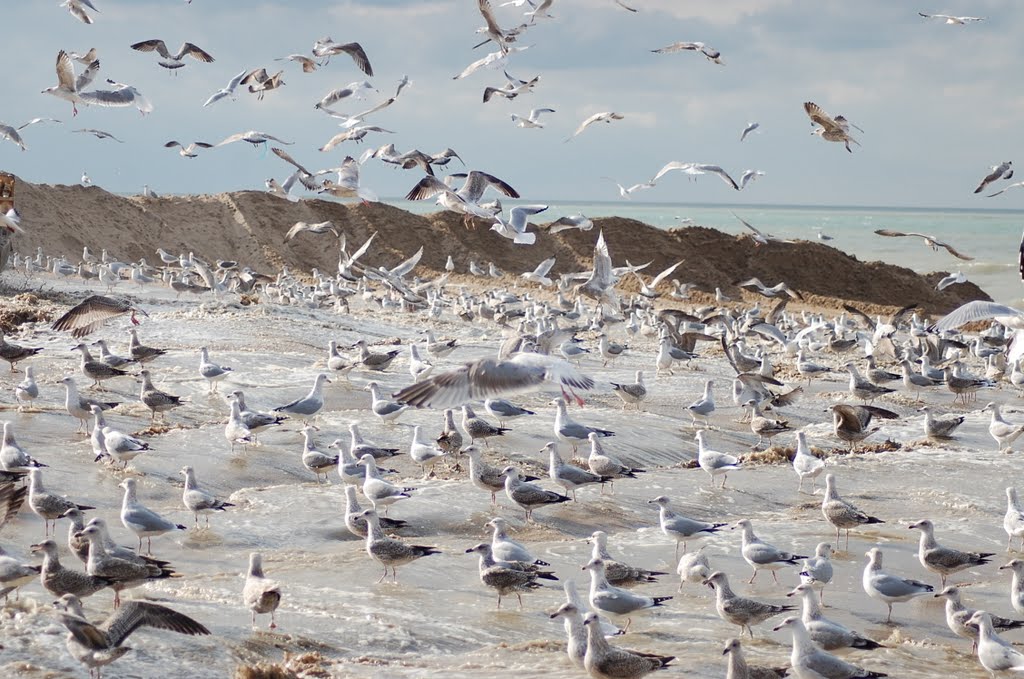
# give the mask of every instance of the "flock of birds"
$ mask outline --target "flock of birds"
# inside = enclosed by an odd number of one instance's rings
[[[427,326],[441,318],[508,328],[496,355],[444,367],[460,344],[428,333],[403,351],[356,341],[347,351],[333,341],[307,395],[266,412],[251,410],[237,388],[226,395],[224,437],[231,450],[259,445],[259,434],[290,420],[303,420],[302,464],[317,482],[337,471],[346,491],[345,527],[365,540],[365,553],[383,570],[379,582],[416,560],[442,553],[435,547],[402,540],[405,521],[388,516],[391,505],[415,504],[416,492],[380,464],[405,452],[425,476],[466,472],[467,482],[495,500],[501,492],[527,523],[554,506],[576,515],[588,512],[580,488],[636,482],[647,471],[606,452],[601,442],[615,432],[571,416],[568,407],[608,381],[589,376],[598,356],[605,367],[650,341],[653,373],[671,377],[678,363],[690,366],[708,352],[725,356],[731,404],[744,409],[754,449],[780,435],[796,437],[792,463],[799,485],[825,477],[820,511],[836,538],[796,554],[760,538],[751,519],[703,520],[679,513],[668,495],[654,497],[660,531],[675,544],[678,580],[713,588],[716,613],[742,635],[774,618],[793,636],[789,668],[747,665],[739,637],[723,642],[729,678],[795,675],[801,679],[886,676],[848,661],[846,650],[871,651],[885,646],[823,615],[824,592],[835,576],[831,556],[853,532],[883,522],[839,495],[839,481],[788,418],[779,416],[827,373],[847,372],[849,399],[829,406],[835,436],[853,448],[880,430],[879,421],[918,416],[876,405],[902,389],[905,396],[947,392],[969,409],[977,394],[1005,382],[1024,389],[1024,312],[988,302],[970,302],[932,326],[912,305],[886,318],[873,318],[852,307],[836,317],[786,310],[802,294],[783,282],[748,280],[738,286],[773,303],[771,309],[730,300],[718,289],[714,306],[692,305],[685,284],[669,280],[679,263],[648,279],[642,266],[615,267],[603,234],[598,234],[591,269],[552,277],[553,258],[518,276],[521,288],[500,287],[501,271],[478,292],[451,289],[446,273],[432,279],[412,278],[423,250],[395,267],[365,265],[373,237],[353,251],[336,225],[297,223],[283,239],[333,234],[341,241],[338,272],[262,274],[239,263],[158,251],[159,262],[122,262],[85,250],[77,263],[61,257],[13,255],[8,266],[31,276],[79,277],[111,289],[125,281],[223,300],[249,293],[263,306],[294,305],[349,311],[351,300],[390,314],[416,314]],[[152,556],[152,539],[190,529],[145,506],[135,478],[125,475],[119,523],[139,540],[134,550],[117,544],[102,517],[85,518],[93,510],[43,486],[47,466],[17,442],[12,421],[5,421],[0,455],[0,526],[17,519],[24,505],[44,521],[44,539],[28,548],[43,556],[40,566],[0,553],[0,590],[5,596],[37,580],[50,593],[71,654],[94,674],[129,651],[123,642],[141,626],[195,636],[211,633],[202,623],[159,603],[120,600],[122,591],[180,575],[169,561]],[[268,192],[297,201],[296,187],[337,197],[376,201],[376,193],[360,183],[359,168],[370,159],[425,173],[405,197],[432,200],[467,219],[493,219],[492,231],[523,245],[537,242],[528,220],[547,206],[516,206],[505,216],[500,202],[483,203],[487,190],[518,199],[511,183],[481,170],[436,177],[458,154],[451,148],[432,154],[383,145],[331,168],[312,171],[282,148],[291,142],[251,129],[216,142],[171,140],[163,144],[188,159],[236,141],[266,147],[294,169],[286,180],[267,179]],[[670,665],[673,656],[630,650],[615,642],[638,617],[668,606],[672,597],[636,593],[670,573],[623,563],[612,556],[610,535],[597,529],[586,570],[592,582],[585,600],[566,579],[566,601],[550,614],[565,621],[568,658],[595,678],[630,679]],[[880,548],[866,549],[863,592],[888,607],[924,596],[945,597],[947,622],[953,634],[972,640],[980,663],[988,672],[1024,671],[1024,655],[997,634],[1024,624],[967,607],[950,576],[987,565],[995,555],[945,546],[936,540],[934,522],[923,518],[909,527],[920,532],[919,561],[937,586],[884,569]],[[150,449],[148,438],[113,429],[103,418],[120,403],[102,398],[104,381],[139,377],[139,399],[156,421],[188,402],[155,386],[154,372],[173,350],[143,345],[132,326],[128,356],[113,354],[104,340],[78,343],[80,377],[63,375],[64,410],[87,433],[96,461],[126,470]],[[319,450],[312,421],[325,409],[324,386],[357,372],[372,376],[388,371],[397,359],[407,365],[412,384],[390,395],[369,380],[369,411],[383,423],[395,422],[412,407],[440,410],[435,432],[417,424],[405,449],[366,442],[356,424],[327,450]],[[492,540],[465,549],[479,558],[479,581],[501,599],[539,589],[561,577],[508,535],[511,517],[494,516]],[[489,0],[478,0],[482,36],[497,49],[453,77],[462,80],[483,69],[502,69],[506,83],[485,88],[482,100],[513,99],[536,88],[541,76],[521,81],[506,70],[523,34],[539,21],[552,19],[553,0],[505,2],[526,10],[523,24],[503,29]],[[555,390],[552,440],[543,447],[550,483],[543,485],[525,469],[487,459],[510,421],[530,422],[534,412],[508,399],[540,390]],[[795,571],[802,583],[788,591],[802,606],[767,603],[733,591],[729,575],[687,544],[729,528],[739,531],[742,557],[756,579],[761,572]],[[97,51],[59,51],[56,61],[57,84],[43,91],[77,106],[136,107],[144,115],[154,108],[137,87],[108,80],[110,88],[90,89],[101,67]],[[712,378],[685,409],[694,430],[695,460],[714,486],[728,492],[727,475],[752,467],[741,455],[714,450],[711,420],[723,405]],[[398,100],[409,79],[403,76],[392,95],[359,114],[336,109],[377,90],[365,80],[332,90],[313,106],[343,126],[320,150],[390,132],[365,120]],[[147,313],[139,302],[93,294],[56,321],[52,329],[82,340],[113,318],[127,317],[134,327]],[[269,615],[272,629],[288,586],[266,577],[260,552],[251,553],[240,601],[252,616]],[[278,58],[311,74],[343,54],[367,77],[374,72],[361,45],[327,38],[315,40],[311,52]],[[643,183],[617,187],[623,199],[672,173],[717,176],[737,192],[765,173],[746,169],[737,180],[716,164],[672,161]],[[182,505],[194,522],[242,509],[203,488],[193,467],[184,466]],[[203,105],[234,99],[240,86],[260,99],[284,85],[284,69],[241,71]],[[159,66],[174,73],[191,62],[214,63],[211,53],[187,40],[173,53],[161,38],[132,43],[132,50],[156,53]],[[852,152],[856,124],[809,101],[803,104],[815,134]],[[965,419],[924,404],[920,423],[925,438],[948,442]],[[624,407],[640,410],[657,395],[638,370],[633,382],[609,383]],[[1024,433],[1024,424],[1008,421],[993,401],[989,432],[1002,452]],[[196,371],[214,394],[235,372],[199,350]],[[1008,487],[1004,529],[1024,547],[1024,511],[1013,487]],[[89,622],[81,600],[108,589],[114,593],[114,611],[100,624]],[[13,391],[20,409],[46,397],[30,364]],[[38,360],[40,349],[0,337],[0,358],[11,365]],[[680,42],[654,50],[657,54],[692,52],[723,66],[722,52],[702,42]],[[1012,559],[1011,606],[1024,616],[1024,560]],[[555,109],[539,107],[511,119],[520,128],[541,129]],[[604,111],[583,119],[566,143],[597,125],[624,120],[622,112]],[[971,259],[934,236],[882,229],[880,237],[916,237],[961,259]],[[65,0],[61,5],[87,25],[99,10],[88,0]],[[974,193],[1013,177],[1011,161],[992,167]],[[52,119],[36,118],[18,127],[0,125],[0,136],[26,150],[21,130]],[[549,230],[593,228],[591,221],[580,214],[556,220]],[[962,26],[983,18],[921,13],[922,17]],[[50,527],[63,518],[71,524],[65,545],[57,543]],[[778,240],[741,220],[758,243],[769,247]],[[992,320],[988,329],[968,339],[959,327]],[[20,213],[0,215],[11,232],[23,229]],[[121,141],[104,130],[80,129],[102,140]],[[586,457],[562,458],[565,447],[588,450]],[[740,142],[761,128],[753,121],[741,131]],[[638,293],[623,292],[625,281],[638,283]],[[635,336],[633,348],[612,337]],[[87,503],[89,488],[74,490]],[[490,420],[475,413],[479,401]]]
[[[730,399],[746,411],[753,449],[797,428],[775,413],[793,405],[813,381],[843,369],[849,374],[847,402],[830,404],[835,437],[853,447],[879,431],[878,421],[908,416],[874,403],[901,389],[907,397],[942,390],[965,402],[1002,381],[1024,389],[1020,344],[1010,340],[1024,328],[1024,313],[992,303],[970,302],[932,326],[910,306],[886,318],[872,318],[851,306],[837,317],[786,311],[799,291],[753,279],[744,286],[774,307],[728,303],[683,311],[681,285],[626,295],[617,289],[637,268],[614,268],[603,235],[599,235],[591,270],[531,284],[537,292],[485,286],[480,293],[451,291],[445,275],[411,284],[417,260],[390,269],[362,264],[370,244],[353,257],[343,247],[339,273],[309,283],[286,271],[262,278],[232,262],[219,262],[220,280],[195,256],[160,254],[166,275],[153,278],[173,282],[199,267],[213,283],[199,291],[225,300],[246,291],[266,305],[298,304],[344,311],[352,298],[393,314],[415,314],[425,322],[448,317],[471,323],[494,322],[508,329],[497,354],[443,370],[440,364],[460,348],[459,341],[436,339],[432,332],[410,342],[406,361],[413,383],[389,396],[370,380],[370,413],[384,423],[397,421],[411,406],[443,410],[438,434],[415,425],[406,453],[428,478],[454,461],[467,460],[467,482],[495,498],[502,491],[527,522],[548,507],[586,508],[578,489],[632,482],[646,471],[607,453],[601,442],[615,432],[571,417],[567,406],[602,384],[578,363],[592,352],[605,366],[638,349],[645,337],[659,346],[651,357],[658,375],[720,349],[732,371]],[[152,538],[189,529],[145,507],[133,476],[124,477],[120,522],[139,539],[135,550],[117,545],[102,517],[84,518],[94,507],[71,500],[43,486],[46,464],[17,443],[13,423],[6,421],[0,455],[4,522],[16,520],[22,503],[44,520],[44,540],[30,547],[45,556],[41,567],[0,556],[0,581],[6,594],[37,579],[56,598],[73,657],[97,670],[125,653],[122,642],[141,625],[188,634],[207,634],[203,624],[159,603],[120,603],[120,592],[157,579],[180,577],[170,562],[152,556]],[[798,430],[792,462],[800,487],[824,475],[821,513],[835,531],[835,540],[798,555],[760,538],[749,518],[709,521],[680,514],[664,494],[650,500],[660,510],[659,530],[676,544],[680,582],[702,582],[715,590],[715,611],[741,633],[798,608],[750,598],[733,590],[727,573],[715,569],[704,552],[687,550],[687,544],[731,527],[741,531],[741,554],[756,576],[797,568],[803,583],[789,594],[803,601],[803,615],[786,617],[777,628],[793,632],[790,669],[796,677],[883,677],[831,653],[838,648],[875,649],[883,645],[823,616],[820,605],[833,574],[830,556],[853,531],[884,522],[841,497],[836,478]],[[308,394],[265,413],[248,409],[240,389],[229,392],[224,436],[231,449],[259,445],[258,434],[289,419],[304,420],[302,463],[317,480],[337,471],[346,487],[346,527],[365,540],[365,552],[395,581],[398,567],[441,552],[398,538],[406,522],[387,516],[392,504],[415,504],[416,490],[389,478],[381,463],[404,451],[367,442],[355,424],[327,450],[318,449],[311,423],[325,407],[324,386],[358,371],[373,377],[391,369],[403,351],[358,340],[348,356],[333,340],[328,347],[325,373],[317,373]],[[81,377],[93,383],[93,398],[70,375],[62,378],[67,415],[86,429],[97,461],[126,468],[150,449],[148,440],[108,427],[103,415],[120,404],[102,399],[104,382],[128,377],[141,363],[139,400],[156,417],[170,417],[186,400],[154,387],[152,373],[169,351],[140,344],[135,327],[147,313],[139,302],[93,294],[53,323],[53,330],[81,339],[119,316],[130,320],[130,354],[118,357],[102,340],[78,344]],[[585,604],[567,585],[567,602],[551,615],[565,619],[571,660],[596,677],[640,677],[671,662],[671,656],[626,650],[605,638],[611,631],[627,633],[633,618],[667,605],[672,597],[638,594],[631,588],[657,582],[668,573],[620,562],[611,555],[608,535],[597,530],[588,570],[592,581]],[[986,565],[994,555],[941,545],[931,521],[922,518],[910,527],[921,531],[921,566],[939,579],[939,587],[883,569],[881,549],[868,549],[862,585],[866,594],[888,606],[930,594],[948,598],[947,617],[952,632],[976,641],[979,660],[988,669],[1024,668],[1024,658],[996,633],[1024,625],[967,608],[949,576]],[[536,414],[508,398],[552,387],[557,393],[552,439],[544,448],[553,491],[515,465],[495,465],[487,460],[489,445],[509,431],[507,424]],[[534,590],[560,577],[508,535],[509,519],[495,516],[493,540],[465,550],[479,556],[481,583],[502,598]],[[714,379],[707,379],[703,394],[688,405],[697,446],[695,462],[724,493],[728,474],[747,468],[741,455],[713,450]],[[253,616],[271,614],[271,628],[287,588],[264,575],[260,553],[252,553],[241,599]],[[192,467],[184,467],[183,505],[200,530],[200,518],[240,509],[202,488]],[[930,440],[949,441],[965,416],[939,416],[925,405],[921,432]],[[634,381],[609,385],[624,406],[640,410],[654,395],[639,370]],[[196,370],[213,395],[233,373],[201,347]],[[1024,433],[1024,423],[1009,422],[992,402],[990,432],[1002,452]],[[83,615],[81,599],[110,588],[116,610],[97,627]],[[12,366],[38,359],[40,349],[0,339],[0,357]],[[67,549],[84,563],[84,571],[63,563],[49,525],[68,518]],[[1024,513],[1011,486],[1004,526],[1009,538],[1024,538]],[[37,375],[28,366],[14,393],[21,407],[41,399]],[[730,677],[764,676],[746,664],[737,638],[727,644]],[[1024,614],[1024,562],[1015,560],[1011,604]],[[996,319],[989,329],[968,340],[956,328],[983,319]],[[590,449],[586,457],[565,461],[560,450],[565,447]],[[609,338],[612,332],[635,336],[635,349]],[[576,335],[591,332],[597,344],[588,348]],[[43,265],[31,275],[53,275],[57,267]],[[477,415],[471,403],[482,401],[489,419]],[[863,348],[867,364],[852,359]],[[372,507],[360,507],[357,490]],[[142,262],[121,267],[135,272]]]

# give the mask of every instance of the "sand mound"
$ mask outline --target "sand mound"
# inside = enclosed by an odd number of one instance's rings
[[[237,260],[260,271],[287,265],[302,272],[314,267],[334,272],[338,251],[333,236],[303,234],[284,246],[284,234],[297,221],[331,221],[346,233],[350,243],[360,243],[375,231],[380,232],[369,254],[376,265],[395,265],[424,245],[423,268],[441,270],[450,254],[464,273],[470,259],[483,263],[491,261],[510,275],[525,271],[551,255],[558,257],[553,274],[589,268],[598,229],[603,229],[615,265],[652,261],[647,271],[653,275],[680,259],[684,262],[674,276],[709,292],[718,286],[730,294],[739,294],[733,283],[755,275],[769,286],[783,280],[804,294],[812,304],[833,307],[846,300],[861,302],[869,314],[886,307],[916,303],[930,313],[943,313],[971,299],[990,299],[971,282],[936,292],[934,284],[942,272],[923,276],[909,269],[877,262],[865,262],[819,242],[772,243],[758,248],[752,240],[701,227],[661,230],[634,220],[618,218],[597,219],[591,232],[568,231],[553,235],[542,233],[536,247],[517,246],[489,231],[488,225],[478,220],[473,230],[463,228],[460,217],[447,212],[422,217],[385,204],[349,205],[317,199],[292,203],[262,192],[246,191],[225,194],[158,198],[120,197],[97,187],[36,185],[19,181],[17,198],[27,234],[15,236],[14,247],[25,254],[41,246],[47,254],[64,256],[77,263],[84,247],[107,249],[111,256],[123,260],[154,259],[158,246],[171,252],[192,251],[205,258]],[[628,280],[623,285],[628,290],[636,281]]]

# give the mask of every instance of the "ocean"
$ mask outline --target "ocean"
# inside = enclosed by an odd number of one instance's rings
[[[735,216],[745,220],[763,232],[784,239],[819,239],[819,234],[833,238],[825,243],[865,261],[878,260],[911,268],[921,273],[961,271],[996,301],[1013,306],[1024,305],[1024,285],[1018,272],[1017,260],[1024,218],[1024,210],[876,207],[760,205],[736,207],[719,204],[693,203],[689,204],[647,203],[636,201],[600,202],[552,202],[548,211],[537,217],[536,221],[549,221],[565,215],[581,213],[591,218],[615,216],[635,219],[660,228],[668,229],[691,223],[737,234],[747,232]],[[881,228],[932,235],[950,244],[960,253],[974,258],[970,261],[957,259],[942,248],[934,252],[919,238],[887,238],[875,235],[873,231]],[[431,201],[387,200],[391,204],[418,214],[434,212],[438,207]],[[506,206],[522,204],[526,201],[502,201]]]

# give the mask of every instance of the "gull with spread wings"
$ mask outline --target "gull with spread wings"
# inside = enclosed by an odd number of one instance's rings
[[[564,141],[568,142],[580,134],[588,127],[593,124],[601,122],[610,123],[616,120],[620,120],[624,119],[624,115],[616,112],[603,112],[594,114],[583,121],[572,135]]]
[[[922,12],[918,12],[919,16],[929,19],[937,19],[948,25],[966,25],[966,24],[979,22],[985,20],[985,17],[962,16],[958,16],[942,14],[927,14]]]
[[[184,42],[176,53],[171,54],[163,40],[157,39],[152,39],[131,44],[131,49],[142,52],[156,52],[163,60],[157,62],[161,67],[171,70],[179,69],[185,66],[184,58],[188,56],[205,63],[211,63],[216,60],[209,53],[190,42]]]
[[[449,175],[448,179],[466,176],[465,182],[459,190],[454,190],[445,182],[432,175],[427,175],[416,184],[405,197],[406,200],[424,200],[437,196],[437,203],[451,211],[464,215],[464,224],[469,227],[473,216],[488,218],[493,217],[494,212],[478,205],[487,188],[492,187],[500,193],[512,198],[520,198],[518,192],[506,182],[490,174],[480,171],[474,170],[465,175],[461,173]]]
[[[848,132],[851,125],[862,132],[860,128],[853,125],[844,117],[840,115],[833,117],[828,114],[819,106],[812,102],[806,102],[802,105],[813,124],[819,126],[811,133],[822,137],[827,141],[844,143],[846,150],[852,153],[850,142],[860,145]]]
[[[334,42],[329,36],[315,41],[312,52],[314,56],[323,58],[322,66],[329,63],[330,57],[343,53],[348,54],[359,69],[368,76],[373,76],[373,70],[365,52],[359,43],[355,42],[343,44]]]
[[[721,52],[709,46],[702,42],[679,42],[657,49],[651,51],[660,54],[684,51],[691,51],[698,52],[704,55],[708,60],[720,65],[724,65],[720,58]]]
[[[1001,179],[1010,180],[1013,176],[1012,161],[1005,161],[1000,164],[991,167],[989,172],[981,181],[978,186],[973,193],[980,193],[990,184]]]
[[[70,330],[73,338],[79,338],[84,337],[100,327],[108,319],[131,312],[130,320],[133,325],[138,325],[137,312],[149,317],[144,310],[126,299],[117,299],[104,296],[94,295],[87,298],[67,312],[53,323],[52,329],[60,331]]]
[[[664,165],[650,182],[655,183],[663,176],[671,171],[678,170],[692,177],[708,173],[717,175],[727,184],[735,190],[739,190],[740,186],[736,182],[724,169],[719,166],[710,164],[673,161]]]
[[[914,232],[907,232],[907,233],[886,229],[879,229],[874,231],[875,234],[887,237],[918,237],[923,239],[926,245],[937,251],[940,247],[945,249],[955,257],[967,261],[971,261],[975,258],[963,254],[954,249],[951,245],[940,240],[933,236]]]
[[[44,122],[51,122],[60,123],[61,121],[50,118],[43,118],[37,117],[15,128],[0,122],[0,139],[6,139],[19,146],[24,152],[27,148],[19,132],[19,131],[37,123]]]
[[[782,239],[763,232],[752,225],[734,213],[732,213],[735,218],[743,224],[752,234],[748,236],[755,242],[757,246],[766,245],[770,242],[788,243],[789,244],[797,242],[790,239]]]

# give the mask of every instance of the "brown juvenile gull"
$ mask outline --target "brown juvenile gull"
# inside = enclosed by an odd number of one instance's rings
[[[727,575],[719,570],[710,575],[704,583],[713,589],[716,594],[716,609],[720,617],[725,621],[740,627],[741,634],[745,629],[753,639],[752,626],[782,613],[794,610],[795,606],[787,605],[779,605],[762,602],[737,595],[731,590]]]
[[[931,520],[923,519],[909,525],[908,529],[916,529],[921,531],[918,554],[919,560],[924,568],[940,575],[940,586],[945,588],[947,577],[962,570],[987,564],[994,553],[966,552],[952,548],[941,546],[934,538],[934,525]]]
[[[390,567],[393,577],[393,581],[397,581],[397,566],[402,565],[423,557],[441,553],[437,548],[428,546],[410,545],[398,540],[386,536],[383,531],[377,513],[372,508],[362,511],[362,517],[367,521],[368,527],[366,542],[366,550],[369,556],[384,566],[384,572],[377,583],[383,582]]]
[[[513,466],[507,466],[501,471],[505,478],[505,491],[509,499],[522,508],[525,512],[527,521],[531,520],[533,511],[537,508],[552,504],[557,504],[570,501],[570,497],[546,490],[534,484],[522,480],[519,471]]]
[[[97,626],[87,620],[81,603],[77,597],[67,593],[54,604],[58,610],[58,619],[68,630],[66,645],[71,656],[89,667],[91,676],[95,669],[97,679],[100,677],[100,669],[126,654],[132,648],[120,645],[139,627],[150,627],[190,635],[206,635],[211,634],[207,628],[190,617],[156,603],[133,601],[127,603]]]
[[[30,507],[35,514],[44,519],[44,534],[49,535],[51,521],[55,525],[57,520],[63,516],[69,509],[75,508],[81,511],[95,509],[95,507],[86,505],[80,505],[46,490],[42,481],[42,469],[34,468],[29,471],[29,494],[28,501]]]
[[[836,528],[836,542],[837,548],[840,540],[840,531],[845,529],[847,549],[849,545],[849,530],[861,525],[885,523],[881,519],[868,515],[840,497],[836,488],[835,475],[827,474],[825,478],[826,488],[821,507],[823,514],[827,521]]]
[[[180,397],[162,391],[154,387],[149,370],[141,370],[138,375],[141,379],[141,388],[140,399],[151,411],[153,420],[155,420],[157,413],[161,413],[185,404]]]
[[[962,260],[971,261],[975,258],[963,254],[959,252],[949,244],[933,236],[916,232],[904,232],[888,229],[878,229],[873,232],[879,236],[890,237],[918,237],[923,239],[926,245],[937,251],[940,247],[945,249],[952,255]]]
[[[566,389],[590,390],[595,386],[593,379],[580,373],[566,361],[552,356],[530,353],[518,353],[508,360],[480,359],[467,363],[463,366],[437,375],[404,388],[392,395],[397,401],[417,407],[446,408],[459,406],[467,402],[537,390],[546,382],[558,384],[564,393]]]
[[[726,679],[776,679],[786,676],[787,668],[776,668],[764,666],[748,665],[743,654],[741,643],[738,638],[727,639],[722,655],[728,655]]]
[[[482,453],[478,446],[470,445],[458,452],[469,457],[469,473],[470,479],[474,485],[483,490],[490,492],[492,505],[496,504],[496,493],[504,489],[505,485],[505,478],[502,469],[489,464],[482,459]],[[523,479],[529,481],[537,480],[537,477],[527,476]]]
[[[613,647],[606,640],[597,615],[590,611],[584,619],[584,624],[588,631],[588,640],[586,653],[584,657],[584,665],[590,675],[598,679],[638,679],[653,671],[665,668],[675,657],[639,652]]]
[[[86,564],[86,572],[90,575],[107,579],[112,581],[111,588],[115,590],[114,607],[120,606],[120,591],[124,589],[139,586],[151,579],[162,579],[180,577],[169,567],[167,562],[144,558],[140,560],[130,560],[111,555],[104,544],[103,532],[98,525],[88,525],[76,535],[89,541],[88,558]]]
[[[895,419],[899,416],[892,411],[869,405],[835,404],[829,407],[833,414],[833,424],[835,436],[840,439],[850,443],[850,449],[853,450],[854,444],[863,440],[879,429],[870,427],[873,416],[885,419]]]
[[[81,598],[85,598],[111,585],[112,581],[105,578],[93,576],[81,571],[76,571],[65,567],[60,563],[57,544],[52,540],[47,540],[30,546],[32,553],[43,553],[43,561],[40,580],[44,588],[52,594],[59,597],[69,593]]]
[[[209,515],[214,512],[223,511],[236,505],[222,500],[200,488],[196,479],[195,472],[191,466],[186,466],[181,469],[180,473],[185,476],[185,487],[183,493],[183,505],[194,514],[196,528],[198,528],[198,520],[199,514],[206,514],[206,526],[209,527]]]
[[[803,106],[806,113],[814,124],[818,126],[813,133],[821,137],[827,141],[844,143],[846,150],[852,153],[850,142],[860,145],[849,133],[850,124],[842,115],[833,117],[828,114],[819,106],[812,102],[805,102]]]
[[[595,531],[588,540],[593,544],[592,551],[592,559],[601,559],[605,564],[605,572],[608,582],[613,585],[627,587],[638,584],[656,582],[658,576],[667,575],[667,572],[653,571],[628,565],[617,561],[612,558],[607,547],[608,534],[603,531]]]
[[[136,328],[129,328],[129,333],[130,337],[129,344],[129,354],[131,358],[141,364],[150,361],[159,356],[166,354],[166,350],[150,347],[142,344],[138,339]]]
[[[595,432],[591,432],[588,436],[591,445],[591,449],[587,460],[588,466],[593,473],[609,478],[609,488],[613,487],[614,479],[619,478],[637,478],[636,473],[644,473],[646,470],[625,465],[621,461],[605,452],[600,441],[600,436]]]
[[[276,628],[275,613],[280,604],[281,598],[281,591],[278,583],[265,577],[262,566],[262,555],[257,552],[251,552],[249,559],[249,564],[245,583],[243,589],[243,601],[252,613],[252,624],[255,628],[257,614],[271,614],[270,630]]]
[[[497,591],[498,595],[497,607],[499,610],[502,597],[512,593],[516,594],[521,610],[522,606],[521,592],[542,587],[536,580],[540,579],[557,580],[552,572],[540,570],[536,565],[522,562],[499,562],[493,557],[491,544],[481,543],[471,548],[467,549],[466,553],[479,553],[479,577],[483,584]]]
[[[978,635],[978,629],[968,623],[969,619],[975,614],[976,610],[969,608],[961,602],[960,591],[956,586],[947,586],[940,592],[934,595],[935,598],[946,598],[945,609],[947,625],[953,633],[961,637],[972,640],[972,652],[976,651]],[[1008,619],[992,615],[992,627],[998,630],[1008,630],[1024,627],[1024,621]]]
[[[51,325],[52,329],[60,331],[71,331],[72,337],[79,338],[86,336],[100,327],[106,320],[130,312],[130,320],[133,325],[139,324],[135,314],[141,314],[148,317],[147,313],[127,299],[118,299],[96,295],[87,298],[64,314]]]
[[[26,359],[39,353],[43,348],[32,348],[6,342],[4,331],[0,331],[0,360],[7,361],[10,365],[10,372],[17,372],[15,367],[18,362]]]

